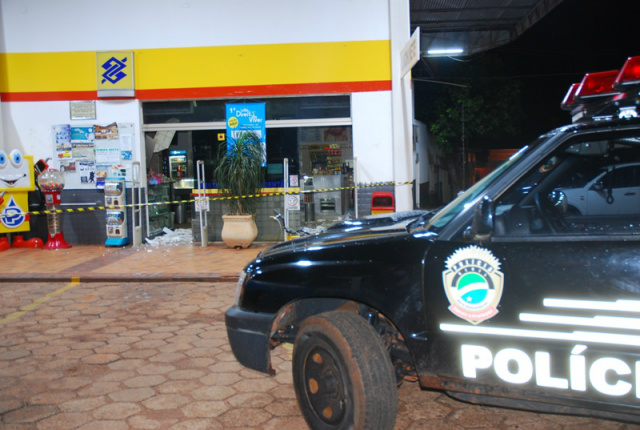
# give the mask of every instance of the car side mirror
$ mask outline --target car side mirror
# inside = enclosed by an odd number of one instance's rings
[[[484,241],[489,239],[493,231],[494,224],[493,221],[493,201],[488,196],[484,196],[476,205],[474,209],[472,224],[465,230],[464,235],[465,239],[476,241]]]
[[[600,191],[604,189],[604,186],[602,181],[597,181],[592,185],[592,189],[595,191]]]

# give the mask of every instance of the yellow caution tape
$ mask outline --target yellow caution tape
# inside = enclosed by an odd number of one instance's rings
[[[413,184],[413,181],[398,182],[392,181],[391,182],[375,183],[354,186],[308,190],[303,190],[287,192],[280,192],[253,194],[238,196],[229,196],[205,197],[206,200],[211,201],[238,200],[238,199],[270,197],[283,195],[306,194],[310,194],[322,192],[328,192],[369,188],[385,186],[408,185]],[[34,211],[27,212],[31,215],[45,215],[69,213],[82,212],[90,212],[104,210],[120,210],[123,208],[140,208],[148,206],[155,206],[171,204],[188,203],[193,203],[201,199],[182,200],[144,203],[129,204],[117,206],[91,206],[84,208],[75,208]],[[26,215],[28,213],[21,213]]]

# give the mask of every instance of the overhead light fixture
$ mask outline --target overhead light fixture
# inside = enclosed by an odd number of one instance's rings
[[[452,48],[448,49],[430,49],[426,51],[426,54],[430,56],[445,55],[443,56],[450,55],[456,55],[461,54],[465,51],[461,48]]]

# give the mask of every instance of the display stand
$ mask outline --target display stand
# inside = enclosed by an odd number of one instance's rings
[[[106,246],[124,246],[129,243],[126,204],[126,191],[124,178],[107,178],[105,181],[104,193],[105,191],[105,202],[107,207],[106,216],[106,225],[107,239],[105,243]]]
[[[171,228],[171,213],[168,203],[170,200],[170,183],[163,183],[161,184],[149,185],[147,191],[148,215],[149,222],[148,227],[148,236],[154,236],[162,233],[165,227]]]

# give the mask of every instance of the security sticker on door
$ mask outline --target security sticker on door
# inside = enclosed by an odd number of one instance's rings
[[[286,196],[286,206],[287,210],[300,210],[300,199],[299,195],[295,194],[291,194]]]
[[[196,211],[201,212],[205,211],[206,212],[210,211],[210,202],[208,198],[204,197],[196,197],[195,200],[195,205]]]
[[[443,280],[445,292],[451,305],[448,309],[457,316],[474,324],[479,323],[493,317],[498,313],[497,306],[501,299],[503,287],[503,274],[500,270],[500,262],[489,250],[472,245],[457,250],[447,258],[446,263],[447,270],[443,272]]]

